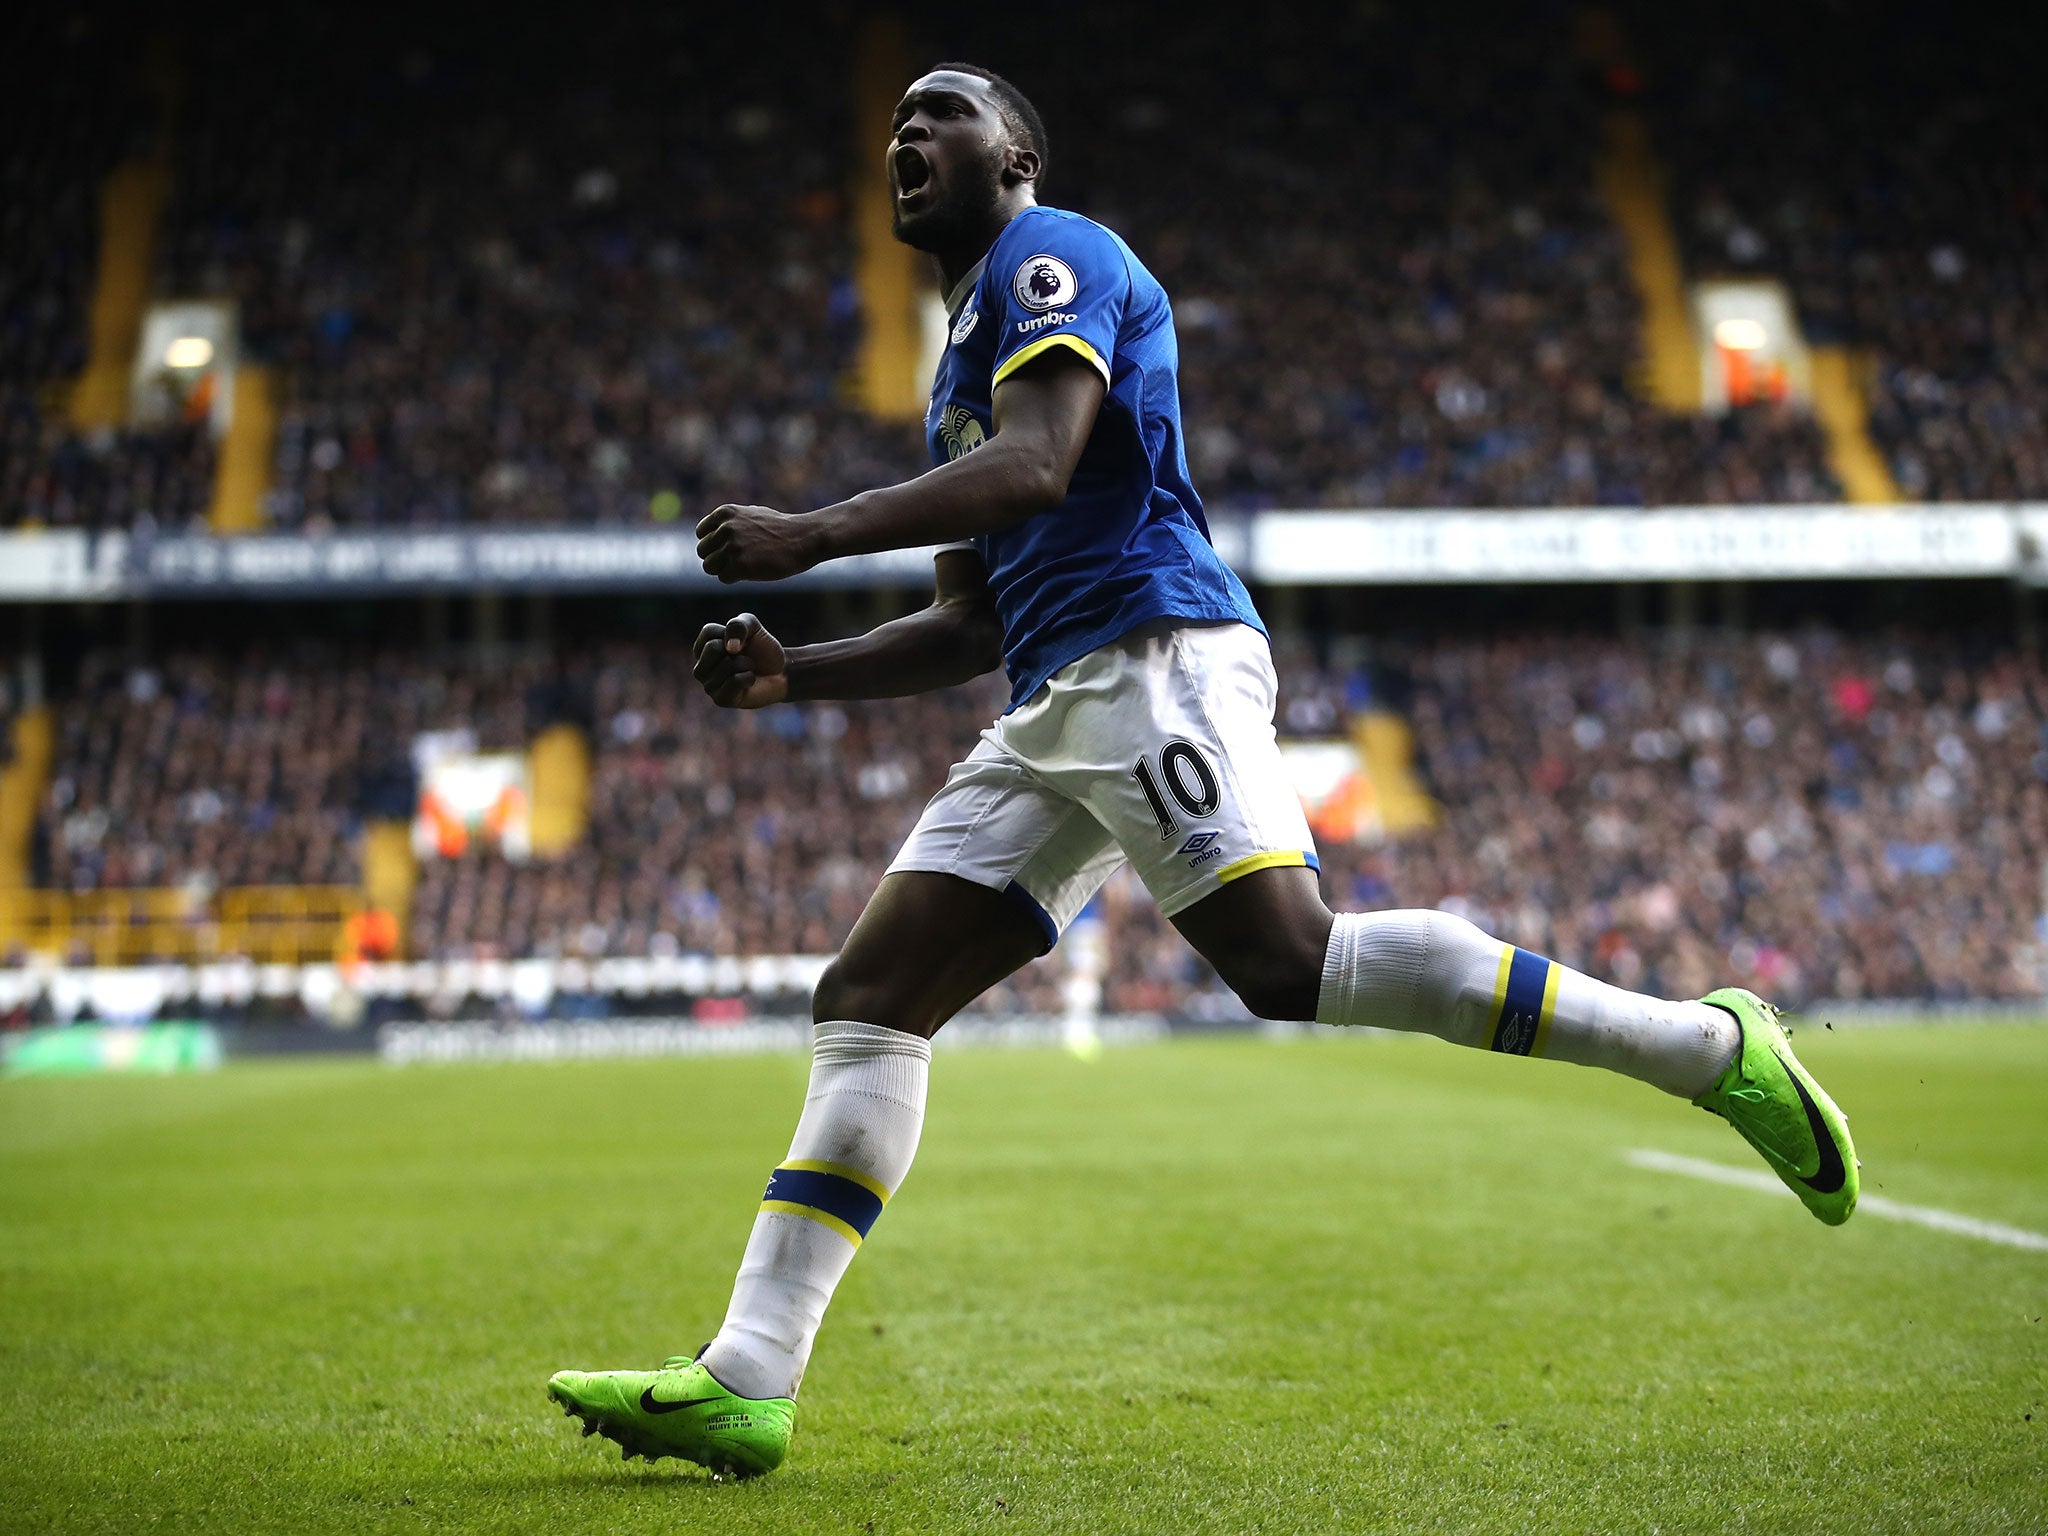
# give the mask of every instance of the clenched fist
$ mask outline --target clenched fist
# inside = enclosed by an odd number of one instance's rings
[[[697,525],[697,552],[706,572],[726,583],[779,580],[808,569],[818,560],[816,545],[817,524],[808,516],[784,513],[768,507],[728,505],[718,506]]]
[[[701,630],[694,647],[694,674],[713,702],[723,707],[753,709],[785,701],[787,694],[786,655],[783,647],[752,613],[744,613],[722,624],[706,624]]]

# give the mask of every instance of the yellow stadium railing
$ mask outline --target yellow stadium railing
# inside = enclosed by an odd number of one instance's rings
[[[22,950],[95,965],[199,962],[236,956],[264,963],[298,963],[331,960],[339,953],[345,923],[365,905],[361,889],[347,886],[268,886],[227,888],[208,901],[178,888],[143,888],[72,892],[41,890],[0,891],[0,951]]]

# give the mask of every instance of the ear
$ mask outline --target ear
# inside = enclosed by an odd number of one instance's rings
[[[1012,146],[1007,150],[1003,170],[1003,182],[1006,187],[1035,181],[1040,173],[1040,159],[1036,152],[1027,148]]]

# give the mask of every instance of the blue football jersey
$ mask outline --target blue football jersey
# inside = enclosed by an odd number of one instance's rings
[[[982,262],[949,297],[951,329],[925,422],[933,463],[941,465],[981,445],[992,433],[992,396],[1003,379],[1053,347],[1069,348],[1102,375],[1108,390],[1062,504],[1014,527],[972,540],[986,564],[1004,634],[1003,649],[1015,709],[1061,668],[1151,620],[1238,621],[1265,630],[1244,587],[1214,549],[1186,464],[1177,380],[1177,342],[1166,292],[1124,242],[1109,229],[1070,212],[1034,206],[1011,220]]]

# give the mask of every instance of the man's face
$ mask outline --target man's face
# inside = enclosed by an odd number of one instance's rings
[[[886,165],[891,195],[893,228],[896,238],[918,249],[935,252],[979,229],[993,212],[1004,188],[1004,171],[1010,148],[1009,133],[985,81],[975,76],[938,70],[921,78],[906,92],[894,115]]]

